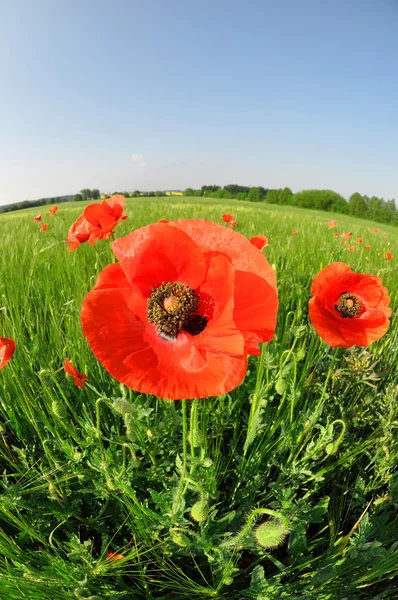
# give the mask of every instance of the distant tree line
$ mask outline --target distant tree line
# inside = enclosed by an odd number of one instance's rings
[[[188,188],[183,191],[185,196],[207,197],[243,200],[254,202],[264,202],[272,204],[288,205],[311,209],[347,214],[379,222],[387,223],[398,226],[398,212],[394,199],[388,200],[374,196],[370,197],[357,192],[351,195],[348,201],[341,195],[331,190],[304,190],[294,194],[289,187],[278,189],[267,189],[263,187],[251,187],[233,184],[222,187],[215,185],[205,185],[198,189]]]
[[[74,195],[66,195],[46,198],[42,198],[35,200],[26,200],[19,202],[2,206],[0,206],[0,213],[8,212],[18,210],[54,204],[58,204],[66,202],[82,201],[92,199],[96,200],[100,198],[100,193],[98,189],[85,189]]]
[[[230,184],[222,187],[217,185],[204,185],[199,189],[188,188],[183,191],[185,196],[218,198],[219,199],[234,199],[252,202],[266,202],[270,204],[290,205],[305,208],[341,213],[398,226],[398,212],[394,199],[388,200],[374,196],[361,195],[357,192],[351,195],[348,200],[339,194],[331,190],[304,190],[294,194],[289,187],[278,189],[268,189],[261,186],[255,187]],[[47,205],[101,199],[100,189],[84,189],[74,195],[68,195],[21,202],[0,206],[0,213]],[[121,194],[127,197],[161,197],[167,195],[165,191],[143,191],[136,190],[132,192],[121,192],[115,191],[112,195]],[[111,196],[105,194],[105,199]]]

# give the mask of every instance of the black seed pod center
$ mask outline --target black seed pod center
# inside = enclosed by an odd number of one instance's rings
[[[165,339],[170,340],[175,339],[181,330],[185,330],[191,335],[198,335],[206,326],[207,322],[206,318],[197,314],[199,306],[199,296],[187,285],[177,282],[163,284],[159,288],[153,289],[148,301],[147,307],[148,321],[155,324],[159,335]]]
[[[359,298],[355,294],[348,292],[343,292],[340,296],[336,305],[334,306],[335,310],[339,312],[343,318],[353,318],[357,316],[361,311],[361,302]]]

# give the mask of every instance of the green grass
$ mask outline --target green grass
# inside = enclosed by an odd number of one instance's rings
[[[0,599],[63,600],[90,598],[184,599],[211,598],[272,600],[302,598],[314,600],[397,598],[394,582],[398,575],[397,369],[398,327],[395,316],[398,302],[398,230],[368,221],[288,207],[188,198],[129,199],[125,210],[130,217],[117,228],[117,237],[158,219],[203,218],[219,222],[222,212],[234,212],[243,235],[266,234],[270,244],[263,252],[276,270],[280,305],[276,338],[264,347],[261,358],[251,358],[245,382],[230,394],[187,404],[190,426],[199,442],[188,447],[189,479],[181,483],[183,404],[137,394],[112,379],[93,356],[80,328],[81,302],[112,255],[108,242],[99,242],[95,248],[86,244],[70,254],[64,241],[69,227],[86,204],[61,205],[44,234],[32,220],[34,213],[45,215],[48,207],[0,215],[0,335],[16,340],[17,349],[12,360],[0,373],[0,458],[1,464],[0,535]],[[368,349],[332,350],[320,340],[307,318],[310,283],[321,267],[336,260],[345,261],[355,270],[381,276],[390,293],[393,316],[389,332]],[[258,545],[254,529],[276,512],[289,521],[289,533],[278,541],[279,521],[273,524],[274,550]],[[329,218],[336,218],[338,232],[353,231],[352,239],[365,238],[353,253],[348,251],[326,226]],[[90,379],[80,391],[61,369],[65,356]],[[193,520],[190,511],[200,501],[204,520]],[[113,563],[105,558],[109,549],[127,557]],[[388,262],[384,256],[388,248],[396,258]]]

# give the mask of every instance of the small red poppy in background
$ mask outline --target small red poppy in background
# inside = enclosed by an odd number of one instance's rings
[[[6,365],[11,359],[14,353],[16,346],[15,342],[11,339],[0,337],[0,370],[6,366]]]
[[[47,230],[48,226],[48,224],[43,223],[40,228],[41,231],[44,232]]]
[[[36,222],[41,222],[42,218],[42,216],[40,215],[36,215],[35,217],[34,215],[33,221]]]
[[[332,235],[334,235],[334,237],[338,238],[339,236],[340,235],[336,232]]]
[[[292,235],[297,235],[298,234],[297,230],[293,230],[292,233]]]
[[[78,373],[78,372],[69,360],[67,357],[64,361],[64,369],[67,374],[73,377],[74,383],[77,387],[82,388],[83,388],[85,383],[88,378],[86,375]]]
[[[341,237],[344,239],[349,239],[352,235],[352,234],[350,231],[349,233],[345,233],[341,234]]]
[[[116,195],[104,200],[102,204],[96,203],[90,205],[85,209],[83,213],[71,227],[66,240],[69,245],[69,251],[73,251],[86,241],[93,246],[96,240],[106,240],[110,238],[113,233],[116,226],[122,220],[127,219],[127,215],[123,215],[125,199],[123,195]]]
[[[342,246],[346,246],[347,242],[346,241],[342,241]]]
[[[161,219],[157,222],[162,223],[168,223],[168,220],[166,219]]]
[[[49,209],[49,213],[51,217],[52,216],[58,211],[58,206],[55,205]]]
[[[383,232],[383,236],[386,237],[387,237],[387,233],[385,232]]]
[[[231,220],[229,223],[229,224],[231,227],[235,227],[237,225],[237,221],[235,220]]]
[[[368,250],[372,249],[371,248],[371,245],[365,245],[365,249]]]
[[[389,319],[392,311],[388,306],[390,301],[387,289],[383,286],[380,278],[372,275],[356,273],[351,270],[349,266],[341,262],[336,262],[327,266],[318,273],[312,282],[311,291],[313,295],[309,302],[309,315],[312,323],[317,332],[326,343],[333,347],[367,346],[379,339],[386,333],[389,327]]]
[[[247,368],[247,355],[260,355],[259,343],[270,341],[275,333],[278,300],[275,273],[262,253],[241,234],[218,224],[198,219],[173,221],[165,224],[156,223],[136,230],[110,245],[120,263],[108,265],[99,276],[96,284],[83,301],[81,316],[83,331],[94,354],[112,376],[132,389],[172,400],[208,397],[228,393],[243,381]]]
[[[229,223],[234,217],[234,215],[229,213],[227,213],[222,216],[222,220],[227,223]]]
[[[375,227],[374,232],[378,233],[379,231],[380,230],[376,228]]]
[[[347,249],[351,252],[352,252],[356,250],[356,246],[351,246]]]
[[[121,560],[125,558],[125,556],[117,552],[112,552],[114,551],[109,550],[106,557],[108,561],[113,562]]]
[[[391,252],[389,251],[387,251],[386,254],[386,259],[389,260],[393,259],[393,256]]]
[[[363,238],[359,237],[358,236],[357,240],[360,244],[361,243],[363,242]]]
[[[253,237],[249,239],[250,243],[252,244],[260,250],[261,250],[268,245],[268,240],[265,236],[260,234],[260,235],[253,236]]]
[[[328,225],[329,229],[331,229],[335,227],[336,225],[336,221],[334,220],[329,220]]]

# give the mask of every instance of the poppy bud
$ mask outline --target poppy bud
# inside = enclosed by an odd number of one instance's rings
[[[285,392],[287,388],[287,385],[285,381],[282,377],[279,377],[275,385],[275,389],[276,391],[279,395],[283,395]]]
[[[193,505],[190,512],[193,519],[198,522],[202,522],[206,520],[208,516],[208,509],[206,505],[201,501],[199,501]]]
[[[189,540],[187,536],[184,535],[181,531],[175,530],[171,528],[169,531],[172,541],[177,545],[181,547],[185,547],[189,544]]]
[[[52,407],[52,411],[55,416],[60,419],[65,419],[67,416],[67,412],[65,406],[61,401],[57,399],[58,400],[53,400],[51,407]]]
[[[255,537],[258,544],[264,548],[269,549],[277,548],[284,542],[289,531],[285,524],[280,521],[275,519],[276,520],[270,520],[263,523],[255,529]]]

